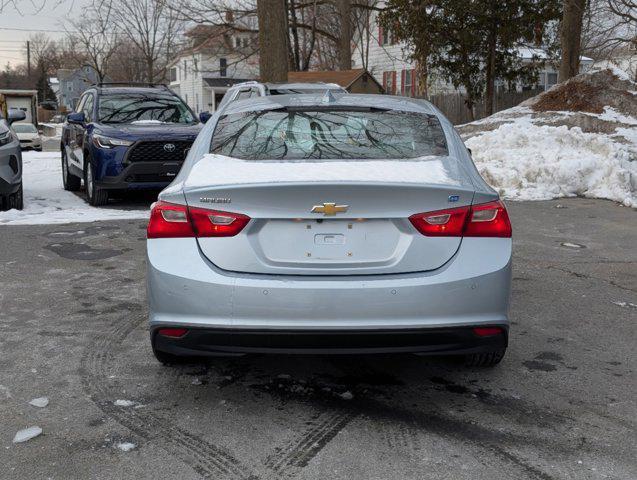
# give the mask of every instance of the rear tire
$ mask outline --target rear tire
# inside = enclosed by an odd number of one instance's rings
[[[94,181],[93,167],[92,166],[90,157],[85,156],[85,163],[84,176],[87,199],[89,204],[93,206],[102,206],[108,204],[109,193],[107,190],[99,188]]]
[[[74,175],[69,171],[68,165],[68,161],[65,150],[62,150],[61,157],[61,163],[63,182],[63,186],[66,191],[78,191],[81,186],[81,178]]]
[[[503,358],[507,349],[505,348],[482,353],[469,354],[465,356],[465,365],[471,367],[492,367],[498,364]]]

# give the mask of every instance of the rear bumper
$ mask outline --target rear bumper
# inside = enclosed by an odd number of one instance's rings
[[[309,276],[240,274],[219,270],[202,255],[194,238],[152,239],[147,242],[147,275],[151,330],[161,326],[180,326],[217,330],[292,331],[296,333],[311,332],[340,331],[344,333],[443,328],[482,325],[508,326],[508,310],[511,276],[511,239],[477,238],[464,239],[458,251],[448,263],[434,271],[408,274],[343,276]]]
[[[501,334],[484,337],[477,336],[470,327],[415,329],[393,329],[348,331],[336,330],[307,331],[289,330],[245,330],[192,328],[182,338],[170,338],[159,334],[160,327],[156,327],[151,330],[151,342],[156,350],[180,356],[195,356],[261,353],[288,354],[344,354],[411,353],[433,355],[463,354],[487,352],[492,350],[506,348],[508,340],[508,327],[501,325]]]

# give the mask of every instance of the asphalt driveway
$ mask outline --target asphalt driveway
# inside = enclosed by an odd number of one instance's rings
[[[180,367],[162,367],[151,355],[145,319],[145,221],[133,220],[56,225],[0,226],[0,479],[159,479],[257,479],[274,478],[325,479],[563,479],[637,479],[636,431],[637,245],[637,212],[606,201],[573,199],[531,203],[509,203],[515,238],[511,347],[502,364],[494,369],[469,369],[452,360],[399,356],[365,357],[246,357]],[[44,433],[24,443],[11,443],[17,430],[38,425]],[[28,404],[32,398],[47,396],[50,403],[42,409]]]

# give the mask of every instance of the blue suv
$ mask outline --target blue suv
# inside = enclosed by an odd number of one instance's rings
[[[95,207],[108,203],[109,193],[114,190],[145,189],[159,189],[168,185],[177,174],[192,144],[210,114],[204,113],[198,118],[179,96],[163,85],[125,86],[114,84],[101,84],[89,88],[83,93],[74,113],[68,115],[62,134],[61,146],[63,183],[65,190],[78,191],[83,179],[88,202]]]

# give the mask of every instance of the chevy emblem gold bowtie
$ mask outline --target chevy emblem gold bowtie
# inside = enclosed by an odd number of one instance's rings
[[[311,208],[311,213],[321,213],[327,216],[332,216],[338,213],[346,212],[350,206],[346,205],[338,205],[335,203],[331,203],[327,202],[320,205],[316,205]]]

